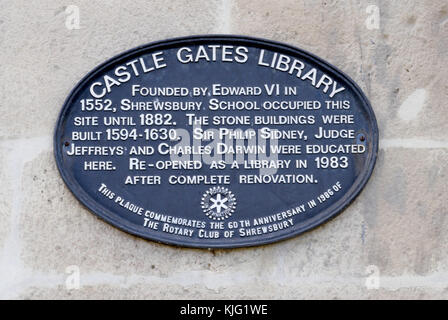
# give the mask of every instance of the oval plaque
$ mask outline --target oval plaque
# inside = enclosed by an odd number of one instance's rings
[[[261,39],[233,36],[196,36],[158,42],[139,47],[119,55],[95,68],[74,88],[65,102],[57,124],[54,143],[57,164],[64,181],[79,200],[98,216],[115,226],[134,235],[160,242],[188,247],[223,248],[250,246],[269,243],[297,235],[318,225],[338,214],[357,196],[366,183],[374,167],[378,146],[378,131],[374,113],[360,88],[346,75],[316,56],[291,46]]]

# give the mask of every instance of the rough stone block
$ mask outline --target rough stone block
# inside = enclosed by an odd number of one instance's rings
[[[141,299],[188,298],[220,299],[265,298],[369,299],[448,298],[446,278],[448,272],[447,243],[447,194],[448,120],[445,106],[448,95],[446,54],[448,45],[448,5],[443,1],[422,2],[336,1],[275,1],[136,1],[123,3],[117,0],[100,3],[73,1],[80,11],[80,29],[67,29],[67,6],[57,1],[47,0],[37,3],[26,1],[3,1],[0,16],[0,61],[2,68],[0,75],[0,181],[0,297],[36,299],[111,298]],[[345,72],[359,84],[371,101],[380,129],[380,151],[376,167],[370,180],[361,194],[339,217],[296,238],[261,247],[213,251],[177,248],[147,241],[128,235],[97,218],[79,203],[64,184],[57,171],[52,151],[52,136],[58,114],[68,93],[83,76],[101,62],[130,48],[153,41],[178,36],[211,33],[232,33],[272,39],[291,44],[316,54]],[[66,289],[67,266],[79,266],[81,288],[73,290]],[[369,265],[378,268],[380,284],[378,290],[365,287]],[[380,11],[378,28],[367,27],[366,21],[373,14],[365,9],[376,4]]]

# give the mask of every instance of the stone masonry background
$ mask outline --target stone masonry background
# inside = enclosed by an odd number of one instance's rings
[[[290,298],[321,299],[448,298],[448,120],[447,111],[448,89],[448,4],[445,0],[425,1],[259,0],[117,1],[0,0],[0,298],[30,299],[75,298],[159,299]],[[148,42],[187,35],[220,33],[246,35],[276,40],[302,48],[323,58],[346,73],[360,85],[370,100],[377,117],[380,133],[380,149],[375,170],[365,189],[351,206],[335,219],[306,234],[275,244],[253,248],[230,250],[203,250],[174,248],[133,237],[99,220],[76,200],[60,178],[53,155],[52,141],[55,124],[65,98],[80,79],[98,64],[119,53]],[[79,8],[79,30],[66,25],[71,4]],[[79,288],[70,285],[75,275],[79,275]],[[374,8],[379,9],[379,21],[375,21]]]

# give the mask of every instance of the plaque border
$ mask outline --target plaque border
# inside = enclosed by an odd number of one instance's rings
[[[196,35],[172,38],[148,43],[125,51],[110,58],[95,67],[84,76],[71,90],[64,102],[57,121],[53,141],[54,154],[58,170],[68,188],[75,197],[79,201],[96,216],[120,230],[138,237],[158,243],[185,248],[212,249],[227,249],[258,246],[277,243],[281,241],[293,238],[305,232],[310,231],[338,216],[356,199],[366,185],[374,169],[378,153],[379,133],[377,122],[371,104],[359,86],[345,73],[325,60],[303,49],[287,44],[276,41],[254,37],[229,34],[209,34],[205,35]],[[201,42],[206,43],[213,40],[230,42],[235,41],[242,41],[255,47],[266,46],[279,51],[293,51],[310,60],[318,66],[323,66],[343,79],[352,91],[356,93],[364,105],[372,128],[372,146],[369,150],[365,168],[351,185],[342,198],[324,210],[319,212],[313,217],[309,219],[299,228],[295,228],[290,232],[282,235],[253,240],[241,239],[226,239],[225,243],[204,244],[202,240],[184,241],[183,237],[175,235],[153,237],[136,229],[134,224],[123,218],[119,217],[110,210],[105,208],[87,194],[65,170],[62,158],[62,144],[65,142],[60,139],[60,135],[65,124],[65,116],[74,97],[82,86],[92,78],[100,71],[115,63],[128,57],[134,55],[162,47],[166,49],[180,45],[197,44]]]

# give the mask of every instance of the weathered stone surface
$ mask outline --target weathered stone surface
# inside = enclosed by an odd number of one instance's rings
[[[345,282],[355,282],[358,291],[362,291],[367,266],[374,265],[378,267],[382,276],[410,277],[423,276],[436,272],[447,272],[446,243],[443,231],[447,227],[443,193],[447,192],[443,177],[446,173],[446,167],[433,167],[433,162],[446,163],[447,152],[438,150],[420,151],[404,149],[390,149],[380,152],[379,162],[371,181],[358,199],[341,215],[332,221],[297,238],[258,248],[211,251],[175,248],[139,239],[121,232],[98,219],[76,201],[58,177],[51,153],[46,153],[25,165],[23,186],[29,200],[24,203],[20,231],[24,246],[22,257],[26,268],[44,274],[64,276],[67,266],[76,265],[81,269],[81,283],[84,273],[88,279],[97,277],[107,282],[109,278],[120,283],[128,281],[137,282],[139,278],[150,279],[161,286],[165,283],[177,284],[185,290],[200,284],[217,291],[231,283],[248,282],[269,289],[271,293],[285,291],[291,297],[303,297],[304,291],[292,287],[291,283],[323,282],[331,288]],[[334,297],[342,298],[351,295],[352,291],[337,291]],[[419,167],[418,172],[412,171],[407,172],[401,167],[403,163],[408,163],[409,167]],[[372,294],[366,288],[363,296],[368,297]],[[250,286],[246,292],[258,292]],[[323,292],[318,284],[313,290]],[[257,297],[268,297],[263,293],[258,293]],[[425,204],[422,199],[428,200],[430,204]],[[118,290],[112,297],[119,295]]]
[[[382,138],[407,137],[424,137],[440,140],[447,139],[446,129],[448,118],[443,107],[447,98],[448,88],[444,76],[448,70],[445,54],[448,43],[448,5],[442,1],[425,2],[403,1],[399,4],[367,1],[297,1],[291,0],[276,2],[266,0],[253,2],[241,0],[234,3],[232,31],[237,33],[274,39],[291,44],[311,52],[325,59],[352,77],[364,90],[372,103],[377,117]],[[368,29],[366,22],[371,15],[365,10],[374,3],[379,7],[379,29]],[[422,99],[411,99],[408,105],[403,105],[407,98],[416,92]],[[416,115],[410,118],[401,116],[409,111]]]
[[[390,275],[399,275],[405,273],[417,275],[425,275],[441,269],[448,273],[448,260],[446,256],[447,245],[446,238],[446,231],[448,227],[446,200],[448,189],[445,179],[448,172],[448,151],[437,149],[417,150],[397,148],[390,148],[380,151],[376,168],[368,187],[363,193],[363,213],[366,223],[366,244],[369,264],[376,264],[383,273]]]
[[[1,199],[5,202],[1,204],[0,215],[2,222],[0,230],[0,298],[5,298],[14,297],[20,290],[16,289],[23,280],[23,270],[20,256],[23,248],[21,239],[20,228],[20,218],[23,208],[23,203],[32,199],[27,199],[27,194],[23,192],[23,183],[24,177],[23,172],[24,164],[37,156],[44,150],[49,148],[49,139],[45,137],[39,137],[30,139],[4,140],[0,142],[1,159],[1,165],[0,176],[2,183],[1,194]]]
[[[117,0],[99,3],[82,1],[72,1],[66,4],[52,0],[45,0],[38,3],[26,1],[2,1],[0,33],[2,71],[0,75],[0,109],[9,111],[0,117],[0,138],[31,137],[35,135],[45,135],[53,132],[58,113],[68,93],[85,74],[99,64],[119,53],[142,44],[167,38],[196,34],[216,32],[218,10],[220,5],[219,1],[182,1],[170,4],[163,0],[153,1],[135,1],[125,4]],[[67,17],[70,26],[70,12],[66,13],[67,5],[75,5],[79,7],[80,29],[69,30],[66,26]]]
[[[204,288],[203,284],[186,287],[157,282],[153,283],[151,279],[140,279],[140,284],[131,285],[124,279],[117,279],[115,285],[87,285],[78,289],[68,290],[62,285],[51,288],[39,287],[30,287],[20,295],[20,299],[52,299],[56,297],[63,299],[171,299],[197,299],[201,297],[214,300],[223,299],[356,299],[432,299],[436,297],[442,299],[448,298],[448,290],[441,288],[434,288],[426,286],[420,282],[416,282],[415,286],[401,288],[393,286],[387,289],[375,290],[366,290],[361,279],[355,279],[351,282],[346,279],[342,279],[338,282],[333,282],[318,281],[310,283],[305,280],[290,286],[279,287],[272,283],[264,281],[257,282],[253,281],[220,288],[216,290]],[[403,278],[404,282],[409,280]]]
[[[446,53],[448,49],[448,5],[443,1],[422,2],[320,1],[182,1],[178,2],[146,1],[94,3],[74,1],[80,10],[80,30],[65,28],[66,6],[57,1],[46,0],[37,4],[27,1],[3,1],[0,16],[1,71],[0,76],[0,181],[0,297],[25,298],[128,298],[203,298],[207,299],[244,298],[364,298],[369,299],[398,298],[448,298],[446,279],[448,275],[448,228],[447,213],[448,133],[445,103],[448,97]],[[235,33],[277,40],[303,48],[327,60],[351,76],[367,94],[378,118],[381,151],[372,178],[356,201],[337,218],[304,235],[272,245],[245,249],[211,251],[174,248],[133,237],[99,220],[78,202],[64,184],[57,171],[52,152],[52,134],[62,103],[77,81],[96,65],[118,53],[144,43],[165,38],[201,33]],[[70,274],[66,267],[79,266],[81,289],[67,290],[65,283]],[[380,11],[379,29],[368,29],[366,7],[377,4]],[[379,289],[367,290],[368,266],[374,266],[380,273]]]
[[[2,165],[2,170],[0,170],[0,181],[2,181],[2,186],[0,189],[0,217],[1,221],[10,221],[13,203],[12,199],[14,192],[14,188],[10,178],[8,175],[9,149],[2,144],[0,146],[0,162]],[[0,247],[4,244],[4,240],[7,234],[10,227],[9,223],[0,223]]]

